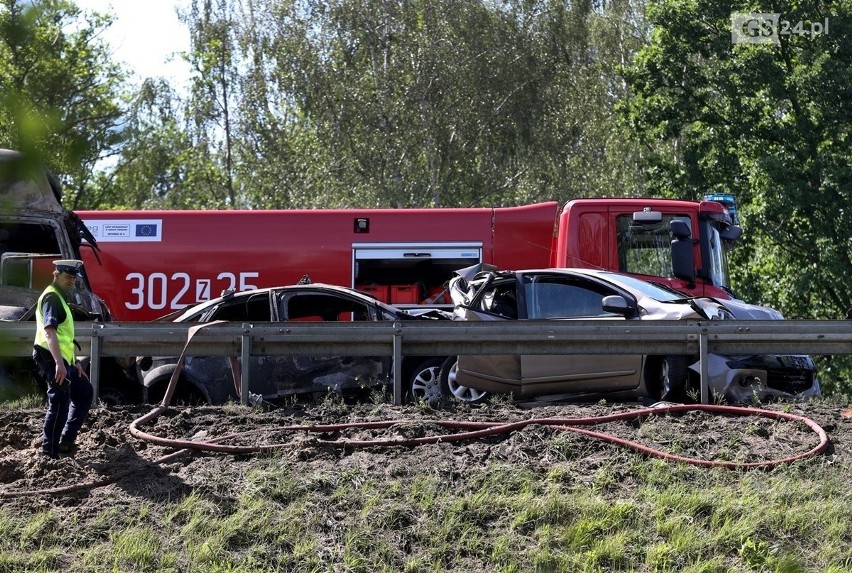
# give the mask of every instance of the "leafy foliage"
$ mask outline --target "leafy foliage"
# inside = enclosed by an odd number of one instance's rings
[[[649,151],[650,186],[662,195],[699,197],[707,192],[732,192],[738,197],[747,237],[733,255],[733,273],[741,298],[783,309],[788,318],[843,318],[852,307],[852,245],[850,241],[852,189],[852,154],[848,144],[852,122],[852,6],[848,2],[791,0],[773,3],[771,7],[738,2],[706,3],[662,0],[650,3],[648,15],[655,29],[649,44],[642,50],[626,75],[635,95],[624,105],[631,124]],[[789,26],[780,25],[770,43],[733,43],[731,28],[733,12],[779,12]],[[822,370],[831,385],[848,370],[848,358],[829,360]],[[806,35],[814,23],[829,25],[820,35]]]
[[[182,125],[192,151],[191,182],[183,178],[153,198],[154,203],[202,208],[379,207],[505,204],[617,193],[632,194],[642,184],[635,147],[622,136],[612,106],[627,90],[616,71],[641,47],[646,35],[641,5],[623,0],[602,5],[590,1],[568,4],[550,1],[493,3],[420,1],[402,3],[337,1],[324,4],[275,0],[196,0],[183,18],[191,32],[193,47],[187,57],[195,71],[189,95],[172,95],[178,114],[145,132],[149,136],[171,142],[173,126]],[[151,149],[131,146],[121,165]],[[151,198],[148,186],[122,192]],[[134,161],[141,169],[149,169],[154,160]],[[146,174],[134,178],[145,184]]]
[[[338,187],[351,187],[355,193],[341,196],[351,204],[397,206],[476,205],[526,202],[557,197],[611,193],[606,185],[614,180],[637,181],[630,162],[614,162],[618,139],[607,127],[612,117],[613,92],[607,89],[618,84],[614,62],[629,59],[642,40],[642,34],[624,34],[621,16],[632,8],[629,2],[614,3],[610,8],[596,10],[591,2],[506,2],[499,7],[474,1],[449,3],[427,0],[397,4],[366,0],[359,2],[332,2],[327,9],[310,9],[302,4],[279,4],[270,27],[274,58],[286,90],[337,162],[329,180]]]
[[[705,3],[660,1],[652,3],[649,16],[656,28],[650,43],[638,56],[627,77],[636,94],[627,106],[631,123],[648,148],[653,149],[654,188],[663,195],[682,196],[686,190],[696,199],[707,192],[728,192],[737,195],[749,239],[736,254],[740,292],[745,299],[767,302],[784,309],[792,317],[839,318],[852,306],[852,284],[842,278],[852,272],[849,236],[852,213],[843,206],[850,204],[850,152],[846,142],[852,122],[852,52],[849,23],[852,7],[846,2],[783,2],[776,9],[790,22],[830,19],[829,32],[815,37],[778,34],[778,44],[731,43],[731,14],[748,8],[734,2]]]
[[[66,185],[66,201],[72,208],[85,201],[85,194],[95,163],[113,152],[122,139],[117,128],[122,114],[119,91],[125,76],[120,67],[112,62],[110,55],[99,35],[111,22],[108,16],[93,14],[82,16],[73,3],[66,0],[1,0],[0,5],[0,146],[17,149],[39,158],[63,178]]]

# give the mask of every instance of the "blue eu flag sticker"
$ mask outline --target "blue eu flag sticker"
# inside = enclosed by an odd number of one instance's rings
[[[157,232],[157,224],[137,224],[135,234],[138,237],[152,237],[156,236]]]

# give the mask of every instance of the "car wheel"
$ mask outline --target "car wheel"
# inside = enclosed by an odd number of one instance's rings
[[[677,355],[661,356],[657,373],[657,382],[661,400],[668,401],[682,402],[686,400],[686,391],[689,361],[688,357]]]
[[[104,388],[100,388],[98,394],[98,401],[105,406],[119,406],[131,404],[131,400],[125,392],[118,388],[114,387],[106,387]]]
[[[440,386],[440,373],[443,359],[439,358],[432,358],[417,365],[410,377],[408,387],[413,398],[431,403],[436,403],[440,402],[442,398],[442,394]]]
[[[487,392],[464,386],[457,383],[456,379],[458,368],[457,356],[446,358],[441,368],[440,375],[440,387],[442,395],[447,399],[453,399],[472,404],[477,404],[485,402],[488,397]]]
[[[172,406],[196,406],[207,405],[209,402],[201,392],[190,384],[182,377],[180,377],[176,388],[169,405]],[[160,403],[163,399],[169,383],[170,378],[163,378],[151,384],[148,389],[146,402],[150,404]]]

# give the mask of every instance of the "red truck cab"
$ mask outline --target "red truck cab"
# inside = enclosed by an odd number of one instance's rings
[[[734,224],[727,208],[718,202],[708,201],[697,202],[657,199],[574,199],[567,203],[560,214],[555,253],[551,266],[559,268],[573,267],[612,270],[631,274],[648,281],[659,283],[693,296],[711,296],[724,299],[732,298],[727,263],[727,252],[741,234],[741,228]]]

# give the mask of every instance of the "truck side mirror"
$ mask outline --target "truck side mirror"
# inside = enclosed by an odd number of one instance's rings
[[[741,226],[735,225],[727,225],[724,229],[720,230],[720,237],[723,241],[730,242],[734,242],[738,240],[742,234],[743,230]]]
[[[690,285],[694,285],[695,275],[695,270],[693,246],[689,227],[685,221],[676,219],[671,221],[670,227],[673,238],[671,243],[672,271],[675,277],[688,282]]]
[[[686,240],[691,238],[691,232],[688,224],[684,220],[678,219],[673,219],[670,224],[670,229],[673,236],[677,239]]]

